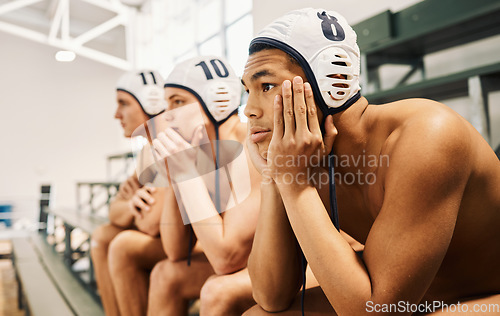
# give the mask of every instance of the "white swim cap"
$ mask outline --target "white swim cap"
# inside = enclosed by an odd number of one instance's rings
[[[173,87],[185,89],[194,95],[199,101],[208,116],[215,125],[221,124],[227,120],[232,114],[236,113],[240,104],[241,96],[241,82],[228,62],[223,58],[215,56],[198,56],[177,64],[166,80],[165,87]]]
[[[360,68],[360,52],[356,41],[357,37],[354,31],[343,16],[333,11],[328,11],[321,9],[306,8],[290,12],[265,27],[250,43],[250,47],[255,44],[266,44],[282,50],[296,59],[304,71],[313,90],[316,102],[325,114],[333,114],[344,110],[360,98],[360,86],[359,82]],[[345,78],[331,78],[338,74],[343,75]]]
[[[129,72],[119,78],[116,88],[117,90],[126,92],[133,96],[138,102],[145,113],[150,117],[152,117],[166,110],[167,104],[164,98],[164,81],[161,75],[157,71],[149,70],[138,70]]]

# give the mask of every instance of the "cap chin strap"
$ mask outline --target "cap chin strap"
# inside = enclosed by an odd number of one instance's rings
[[[341,112],[346,110],[347,109],[355,103],[361,98],[361,94],[362,93],[358,92],[349,99],[341,106],[336,108],[329,107],[325,109],[320,107],[323,112],[325,115],[325,117],[329,115],[333,115]]]
[[[340,232],[339,219],[338,213],[336,192],[335,179],[335,174],[334,165],[335,161],[333,151],[328,154],[329,170],[329,184],[330,206],[330,211],[329,216],[335,228]],[[305,295],[306,279],[307,260],[302,250],[300,251],[302,258],[301,263],[303,283],[301,294],[301,311],[303,316],[305,315],[304,306]]]
[[[237,113],[238,109],[235,109],[228,117],[223,120],[219,122],[215,121],[215,120],[206,107],[203,102],[202,104],[203,108],[205,109],[214,126],[216,137],[215,143],[216,147],[215,173],[215,207],[218,213],[221,213],[220,188],[220,173],[219,169],[220,163],[220,157],[219,134],[219,127],[230,117],[234,114]],[[191,224],[190,226],[188,252],[187,265],[190,266],[192,253],[192,243],[194,232]],[[200,100],[201,103],[201,97]]]

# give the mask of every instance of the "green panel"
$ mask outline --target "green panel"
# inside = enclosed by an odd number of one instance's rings
[[[391,11],[387,10],[387,11],[381,13],[359,23],[353,26],[353,28],[357,34],[357,41],[359,46],[361,50],[363,50],[370,47],[384,42],[390,40],[392,36],[391,17]]]
[[[393,16],[394,28],[394,36],[397,38],[411,38],[443,28],[457,24],[457,27],[460,27],[459,23],[479,15],[500,9],[500,0],[494,0],[426,0],[394,14]]]
[[[417,97],[429,97],[429,95],[440,95],[441,97],[435,99],[444,99],[450,97],[446,92],[444,87],[456,91],[454,87],[458,87],[461,91],[461,95],[464,96],[468,94],[467,85],[468,78],[475,76],[487,76],[495,74],[500,75],[500,63],[493,64],[463,71],[458,73],[451,74],[440,77],[430,79],[407,85],[403,85],[387,90],[373,93],[365,96],[371,103],[390,102],[404,98]],[[500,85],[498,88],[492,90],[500,90]],[[465,89],[461,87],[465,85]]]

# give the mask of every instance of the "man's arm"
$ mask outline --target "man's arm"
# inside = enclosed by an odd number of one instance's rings
[[[289,306],[302,285],[301,274],[301,259],[297,242],[288,220],[280,194],[274,182],[270,180],[261,184],[261,208],[251,254],[248,261],[248,269],[252,282],[253,295],[256,302],[265,310],[271,312],[283,310]]]
[[[138,189],[141,187],[136,175],[130,177],[121,184],[118,192],[114,199],[111,202],[109,208],[109,218],[111,223],[119,227],[127,229],[132,227],[134,219],[133,215],[130,211],[130,200]]]
[[[249,169],[251,186],[249,196],[243,201],[239,201],[237,205],[227,210],[221,215],[217,211],[211,199],[207,188],[202,178],[199,177],[178,183],[178,188],[188,216],[193,223],[191,224],[196,235],[203,248],[205,253],[215,272],[220,275],[232,273],[245,267],[251,248],[259,211],[260,195],[259,185],[260,181],[260,176],[247,158],[244,167]],[[206,219],[194,221],[195,218],[200,218],[199,212],[204,213],[200,216]],[[232,181],[236,181],[237,174],[231,174]],[[243,157],[243,152],[235,161]]]
[[[418,122],[405,128],[389,152],[390,164],[382,181],[385,189],[383,205],[370,231],[365,247],[363,260],[356,256],[353,250],[334,228],[316,191],[313,187],[294,185],[278,185],[294,232],[323,291],[338,314],[355,315],[368,314],[366,307],[368,301],[378,304],[396,304],[400,301],[416,304],[421,300],[437,273],[451,240],[463,192],[470,172],[467,136],[461,123],[446,116],[426,118],[427,122]]]
[[[131,198],[131,206],[134,216],[134,222],[138,229],[140,231],[154,237],[160,233],[160,220],[163,208],[165,193],[165,188],[157,188],[144,186],[144,187],[136,191],[135,195]]]
[[[180,213],[177,199],[172,185],[171,185],[163,191],[165,191],[164,205],[161,217],[160,228],[160,232],[163,248],[170,261],[177,261],[186,259],[188,255],[190,234],[190,226],[184,224]],[[193,245],[196,240],[196,236],[193,236]]]

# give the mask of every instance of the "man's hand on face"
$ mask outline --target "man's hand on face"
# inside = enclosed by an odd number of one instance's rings
[[[325,136],[322,135],[312,90],[309,83],[304,83],[301,77],[297,76],[293,80],[293,84],[288,80],[284,81],[282,87],[282,96],[276,95],[274,102],[274,126],[272,138],[269,147],[267,163],[274,181],[278,184],[307,184],[307,169],[316,164],[331,151],[337,131],[333,123],[333,118],[329,115],[325,121]]]
[[[138,180],[135,176],[132,176],[126,179],[122,184],[121,182],[117,195],[117,197],[128,200],[129,199],[131,199],[134,194],[141,186],[141,185]]]
[[[143,218],[144,213],[150,211],[152,206],[154,205],[156,201],[152,195],[157,189],[153,187],[144,186],[136,191],[130,201],[130,210],[135,217]]]
[[[250,133],[247,133],[247,139],[246,139],[249,156],[253,164],[262,177],[262,183],[272,183],[273,181],[271,174],[270,169],[266,160],[259,153],[258,145],[254,142],[250,140]]]
[[[168,173],[173,180],[178,180],[182,177],[189,177],[189,175],[195,177],[197,173],[196,164],[197,151],[203,136],[203,127],[201,124],[195,131],[191,144],[187,142],[184,138],[171,128],[167,128],[164,132],[159,133],[157,138],[153,142],[156,156],[162,160],[166,160],[168,167]]]

